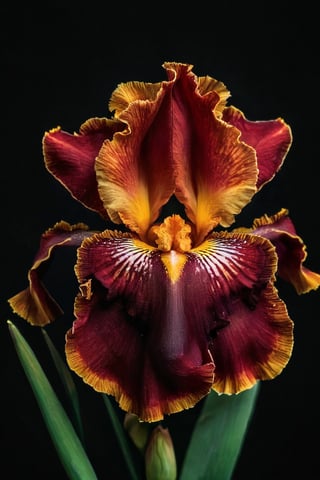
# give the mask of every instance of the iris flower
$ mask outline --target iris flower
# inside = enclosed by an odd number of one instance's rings
[[[71,134],[58,127],[46,132],[43,139],[43,150],[46,169],[70,192],[71,196],[115,226],[101,232],[91,231],[82,223],[74,225],[61,221],[42,234],[39,250],[29,271],[29,286],[9,300],[12,309],[32,325],[45,326],[61,315],[62,309],[42,284],[43,268],[57,247],[73,247],[77,249],[75,272],[80,286],[74,305],[74,321],[66,336],[66,357],[70,368],[95,390],[114,396],[120,407],[147,422],[159,421],[166,415],[193,407],[213,389],[220,394],[236,394],[252,387],[257,381],[272,379],[281,373],[291,356],[293,345],[293,323],[275,285],[277,276],[291,283],[299,294],[319,288],[320,276],[303,265],[307,255],[305,245],[296,232],[287,210],[254,220],[252,228],[229,229],[236,217],[254,196],[280,169],[292,143],[291,129],[282,118],[266,121],[249,121],[238,108],[227,106],[229,92],[223,83],[208,76],[196,77],[190,64],[167,62],[163,64],[168,79],[157,83],[129,82],[118,85],[108,102],[112,118],[91,118],[81,125],[78,133]],[[181,207],[178,212],[173,208],[175,204]],[[170,215],[161,218],[167,209]]]

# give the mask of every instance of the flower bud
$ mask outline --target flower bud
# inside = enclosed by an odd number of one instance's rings
[[[124,420],[124,427],[131,439],[135,446],[142,452],[143,452],[146,446],[148,440],[150,428],[149,424],[140,421],[137,415],[130,413],[126,413]]]
[[[168,430],[158,425],[153,431],[150,437],[146,451],[145,459],[146,477],[147,480],[176,480],[177,476],[177,468],[174,448],[170,434]]]

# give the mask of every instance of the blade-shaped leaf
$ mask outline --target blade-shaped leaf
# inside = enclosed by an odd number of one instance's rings
[[[139,477],[136,471],[132,457],[126,434],[123,427],[120,422],[111,402],[109,398],[106,394],[102,394],[104,402],[106,407],[112,424],[118,440],[132,480],[139,480]]]
[[[48,334],[44,328],[41,328],[42,332],[55,365],[65,389],[67,395],[71,405],[73,414],[74,424],[81,439],[84,444],[84,436],[83,427],[81,419],[79,399],[73,379],[70,371],[60,354],[56,348]]]
[[[183,464],[181,473],[180,480],[230,480],[241,450],[246,432],[255,404],[260,384],[256,384],[252,389],[243,392],[237,395],[219,395],[212,391],[206,399],[204,403],[203,408],[195,425]]]
[[[61,404],[51,386],[42,368],[33,351],[18,329],[12,322],[8,320],[9,330],[13,340],[17,353],[35,396],[54,445],[66,472],[71,480],[97,480],[97,477],[82,445],[72,425]]]

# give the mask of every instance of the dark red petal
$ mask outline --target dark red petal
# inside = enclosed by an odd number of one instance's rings
[[[226,393],[237,392],[249,387],[262,378],[272,378],[280,372],[290,357],[292,345],[292,323],[276,294],[269,295],[267,285],[272,283],[276,266],[275,252],[270,242],[260,237],[242,234],[235,235],[215,234],[200,246],[188,253],[160,252],[128,234],[106,231],[85,240],[79,250],[76,270],[83,296],[78,296],[75,306],[76,321],[68,334],[66,351],[70,367],[95,389],[115,396],[122,409],[136,414],[144,421],[158,421],[166,414],[173,413],[192,406],[209,391],[214,381],[215,388]],[[228,349],[225,353],[227,372],[224,367],[219,340],[224,329],[232,332],[225,340]],[[214,362],[216,352],[220,365],[219,377],[214,380]],[[238,320],[235,308],[239,308],[240,316]],[[262,339],[260,331],[266,336]],[[261,306],[256,305],[261,299]]]
[[[186,289],[185,293],[186,309],[193,318],[203,322],[203,308],[209,309],[211,313],[211,321],[202,325],[210,339],[209,347],[216,366],[213,388],[220,393],[233,394],[252,387],[257,381],[275,377],[281,372],[290,358],[293,344],[292,331],[292,324],[283,302],[279,299],[273,286],[274,274],[277,265],[275,252],[270,242],[252,235],[220,233],[211,235],[208,241],[193,251],[193,259],[187,262],[183,274]]]
[[[279,298],[276,291],[271,282],[261,291],[248,292],[248,297],[244,293],[238,297],[231,298],[228,305],[229,313],[229,328],[222,329],[212,343],[211,350],[214,356],[216,367],[213,389],[220,393],[233,394],[252,387],[259,380],[266,380],[271,379],[280,374],[290,358],[293,346],[293,324],[288,315],[285,304]]]
[[[217,224],[227,227],[234,221],[234,217],[249,202],[256,191],[257,171],[256,157],[254,150],[239,139],[240,133],[237,129],[221,121],[219,109],[215,115],[218,102],[220,101],[219,90],[203,90],[204,86],[190,70],[190,66],[173,64],[165,64],[173,84],[169,107],[170,111],[172,143],[172,156],[175,169],[176,195],[179,201],[185,205],[187,215],[196,227],[197,244],[201,242],[207,233],[213,229]]]
[[[126,84],[116,91],[113,101],[119,109],[123,108],[124,98],[128,97],[132,101],[126,109],[120,111],[118,118],[129,127],[123,132],[115,134],[112,141],[106,141],[100,151],[96,163],[96,169],[100,196],[112,220],[116,223],[124,222],[131,231],[137,232],[141,239],[145,239],[149,226],[157,220],[161,208],[174,193],[174,174],[172,160],[172,129],[170,113],[167,108],[170,103],[170,91],[171,87],[166,81],[156,87],[152,84]],[[136,100],[136,95],[142,96],[142,91],[146,100]],[[121,92],[121,102],[119,98]]]
[[[267,215],[255,220],[252,231],[253,234],[262,236],[268,239],[275,245],[278,257],[278,275],[284,280],[292,283],[298,294],[306,293],[313,289],[314,290],[318,288],[320,284],[320,274],[312,271],[305,267],[303,264],[306,259],[307,255],[306,247],[303,241],[297,234],[294,225],[289,217],[287,209],[282,209],[279,213],[273,216],[269,217]]]
[[[78,247],[85,238],[94,234],[88,231],[88,227],[83,224],[70,225],[65,222],[58,222],[55,226],[44,233],[41,238],[40,246],[35,258],[34,263],[28,273],[29,285],[26,289],[12,297],[8,301],[15,313],[19,315],[33,325],[43,326],[51,322],[63,313],[60,307],[46,289],[41,280],[41,275],[42,267],[50,260],[53,250],[57,247]]]
[[[121,122],[100,118],[93,118],[88,120],[82,125],[78,134],[70,134],[61,130],[60,128],[54,129],[44,135],[43,142],[43,149],[46,167],[49,171],[71,194],[78,201],[88,208],[98,212],[104,217],[108,218],[107,212],[104,208],[98,193],[96,176],[95,171],[95,160],[102,145],[105,139],[110,139],[116,131],[122,130],[124,126]]]
[[[159,251],[125,234],[105,232],[86,240],[80,248],[77,272],[80,282],[85,284],[84,297],[78,297],[75,306],[75,312],[77,319],[67,337],[66,351],[69,364],[84,380],[97,390],[113,395],[124,410],[137,414],[144,421],[157,421],[167,414],[191,407],[211,390],[214,367],[201,321],[192,317],[187,317],[181,284],[171,282],[167,274]]]
[[[207,77],[197,78],[191,71],[192,65],[166,62],[164,66],[169,80],[156,84],[137,82],[122,84],[116,90],[110,103],[116,114],[116,118],[127,124],[127,129],[114,135],[113,139],[105,142],[99,153],[96,164],[99,193],[105,208],[115,223],[121,221],[145,240],[148,228],[157,220],[161,208],[174,193],[186,209],[187,216],[195,224],[197,243],[201,242],[207,233],[219,223],[223,226],[229,226],[234,220],[234,215],[239,213],[255,194],[258,174],[255,150],[241,140],[239,130],[220,119],[228,93],[223,84]]]
[[[234,107],[227,107],[223,113],[223,119],[230,124],[238,128],[241,132],[241,140],[252,147],[256,150],[259,174],[257,184],[257,189],[259,189],[274,177],[281,167],[292,143],[292,136],[290,127],[280,118],[268,121],[250,121],[245,118],[242,112]]]

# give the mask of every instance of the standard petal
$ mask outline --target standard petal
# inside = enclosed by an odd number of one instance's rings
[[[258,167],[259,173],[257,183],[257,189],[261,189],[264,185],[272,179],[281,167],[292,143],[292,135],[290,127],[280,118],[268,121],[250,121],[245,118],[242,112],[234,107],[227,107],[223,113],[223,119],[228,123],[238,128],[241,132],[241,140],[255,149],[257,156]]]
[[[187,311],[198,321],[203,321],[203,309],[205,304],[210,311],[211,319],[203,325],[208,337],[209,347],[216,367],[213,389],[220,393],[233,394],[252,387],[258,380],[271,379],[281,372],[290,358],[293,344],[293,324],[288,315],[285,305],[279,298],[273,284],[277,263],[273,245],[261,237],[256,237],[244,234],[213,233],[203,245],[192,251],[193,260],[186,263],[183,274],[186,280],[186,291]]]
[[[33,265],[28,273],[29,285],[26,289],[17,294],[8,300],[14,312],[16,313],[33,325],[43,326],[51,322],[63,313],[61,308],[46,289],[41,280],[41,271],[46,262],[50,260],[53,250],[57,247],[65,246],[70,247],[78,247],[85,238],[94,234],[88,231],[88,227],[82,223],[71,225],[66,222],[61,221],[42,235],[39,250],[36,255]]]
[[[118,118],[121,112],[129,107],[131,103],[132,103],[138,100],[155,101],[160,90],[163,84],[159,83],[148,83],[133,81],[134,82],[121,83],[113,92],[109,102],[109,107],[110,111],[114,112],[115,118]]]
[[[48,170],[71,194],[75,199],[79,201],[88,208],[97,212],[104,217],[108,218],[107,213],[99,196],[97,187],[97,183],[94,166],[96,157],[105,139],[110,139],[116,131],[121,131],[125,126],[120,122],[103,118],[93,118],[88,120],[80,127],[79,134],[70,134],[61,130],[60,128],[53,129],[45,134],[43,140],[43,150],[46,166]]]
[[[213,91],[217,93],[219,97],[219,101],[217,103],[214,108],[215,114],[218,118],[221,118],[228,99],[230,95],[230,93],[226,87],[222,82],[215,79],[209,76],[203,77],[197,77],[198,89],[201,96],[202,96]]]
[[[167,275],[165,265],[161,259],[162,253],[129,235],[107,231],[86,240],[79,249],[76,271],[80,282],[84,287],[75,304],[76,321],[67,336],[66,352],[69,365],[89,384],[97,390],[113,395],[119,403],[120,407],[137,415],[144,421],[159,421],[165,415],[191,407],[211,390],[214,367],[207,345],[207,341],[201,320],[188,315],[184,302],[182,287],[176,278],[172,279]],[[208,315],[204,306],[204,316]]]
[[[255,150],[239,140],[240,131],[220,119],[229,93],[222,83],[208,77],[196,77],[191,71],[192,65],[166,62],[163,67],[167,70],[168,80],[157,84],[134,82],[120,85],[111,99],[110,106],[116,113],[117,118],[129,126],[125,131],[115,134],[112,141],[106,141],[100,151],[96,164],[99,192],[105,208],[114,222],[122,222],[144,239],[148,228],[158,218],[160,209],[174,192],[180,202],[184,204],[188,217],[196,226],[196,242],[201,242],[207,233],[219,223],[223,226],[228,226],[234,221],[234,217],[250,200],[256,191],[257,167]]]
[[[221,114],[221,108],[224,104],[227,94],[224,88],[218,86],[214,80],[199,80],[191,71],[190,66],[178,64],[166,64],[169,76],[173,77],[173,84],[170,105],[170,115],[172,119],[172,153],[175,169],[176,195],[179,201],[185,205],[187,216],[196,226],[196,242],[200,243],[208,232],[218,224],[227,227],[234,221],[234,215],[239,213],[244,206],[250,201],[256,190],[257,170],[256,157],[254,149],[240,141],[240,131],[220,120]]]
[[[301,238],[297,234],[294,226],[288,214],[288,210],[283,209],[278,213],[270,217],[266,215],[260,218],[255,220],[251,233],[267,238],[275,245],[278,257],[278,275],[284,280],[292,283],[298,294],[306,293],[319,287],[320,283],[320,274],[312,271],[305,267],[303,264],[307,256],[306,246]]]
[[[117,89],[110,106],[119,110],[118,119],[127,124],[127,129],[123,132],[115,134],[112,141],[105,141],[99,153],[96,164],[99,193],[105,208],[113,221],[117,223],[123,222],[133,231],[138,233],[140,238],[144,238],[150,225],[158,218],[161,207],[167,202],[174,192],[173,171],[171,148],[171,120],[168,114],[168,109],[170,85],[167,81],[155,87],[150,84],[125,84]]]

